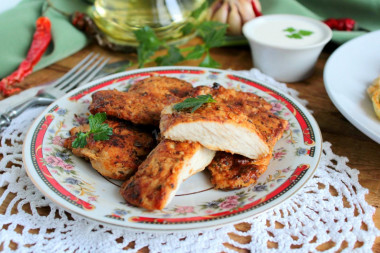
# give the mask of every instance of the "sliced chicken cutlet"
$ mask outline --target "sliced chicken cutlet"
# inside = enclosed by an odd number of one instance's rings
[[[256,183],[259,176],[266,171],[271,159],[274,146],[281,137],[288,124],[286,120],[282,119],[270,112],[272,106],[263,98],[252,93],[239,91],[232,89],[227,89],[215,83],[212,87],[202,86],[196,87],[191,94],[195,96],[207,94],[211,94],[217,100],[232,104],[255,123],[257,130],[263,134],[270,148],[270,155],[259,159],[251,159],[239,155],[235,155],[225,152],[217,152],[215,158],[207,168],[211,173],[211,181],[216,189],[230,190],[248,186]]]
[[[93,114],[101,112],[106,112],[107,116],[111,116],[130,121],[136,124],[158,125],[160,118],[160,111],[167,105],[180,101],[182,97],[186,97],[193,88],[191,84],[185,81],[175,78],[160,76],[152,76],[138,82],[130,87],[127,93],[116,90],[103,90],[96,92],[92,95],[92,102],[89,108],[90,112]]]
[[[200,95],[210,94],[216,100],[230,105],[244,114],[252,121],[257,129],[262,134],[271,149],[281,137],[288,124],[288,122],[270,112],[272,106],[263,98],[255,94],[249,92],[237,91],[234,89],[227,89],[216,83],[212,87],[202,86],[195,87],[192,93],[193,97]]]
[[[214,186],[215,189],[227,190],[231,190],[249,186],[257,182],[257,180],[266,170],[272,156],[271,155],[259,160],[254,160],[240,155],[232,154],[225,152],[217,152],[214,159],[207,168],[211,174],[211,182]]]
[[[234,89],[229,89],[225,88],[218,83],[214,83],[212,87],[206,86],[199,86],[194,88],[190,95],[190,96],[195,97],[201,95],[205,95],[210,94],[213,98],[223,102],[228,103],[241,109],[245,111],[245,113],[250,114],[256,113],[260,110],[264,110],[269,111],[272,107],[270,103],[269,103],[263,98],[253,93],[249,92],[238,91]]]
[[[71,149],[74,155],[88,159],[91,163],[92,167],[104,176],[112,179],[125,180],[135,173],[138,167],[154,147],[155,142],[151,134],[137,129],[129,124],[128,123],[116,120],[108,120],[104,121],[113,129],[113,134],[111,135],[109,140],[95,141],[91,136],[87,138],[87,145],[83,148],[73,148],[72,144],[76,137],[76,133],[81,132],[86,132],[90,130],[89,124],[87,124],[72,128],[70,131],[71,137],[65,140],[64,145],[67,148]]]
[[[204,104],[194,112],[188,111],[177,111],[173,109],[173,105],[164,108],[161,114],[160,128],[162,136],[168,139],[179,141],[189,141],[198,142],[209,149],[217,151],[225,151],[230,153],[242,155],[252,159],[258,159],[270,154],[270,148],[265,137],[257,129],[254,123],[245,115],[238,110],[234,106],[218,101],[215,103]]]
[[[122,185],[120,192],[124,199],[129,203],[136,206],[145,208],[149,210],[162,210],[171,200],[174,196],[180,185],[183,181],[192,175],[202,170],[210,163],[214,156],[215,152],[205,148],[198,143],[190,142],[178,142],[170,140],[163,140],[158,145],[149,155],[145,161],[140,165],[135,175],[133,176]]]

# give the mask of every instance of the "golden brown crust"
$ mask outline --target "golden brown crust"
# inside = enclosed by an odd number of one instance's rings
[[[272,106],[263,98],[255,94],[248,92],[237,91],[234,89],[227,89],[215,83],[213,87],[201,86],[196,87],[191,94],[195,97],[199,95],[210,94],[218,101],[231,105],[235,110],[239,110],[242,114],[246,115],[254,124],[257,129],[262,135],[262,136],[272,149],[275,144],[282,136],[283,132],[287,128],[288,122],[270,112]]]
[[[265,158],[258,161],[247,158],[240,155],[234,155],[229,153],[223,152],[217,152],[213,160],[207,168],[211,173],[211,183],[214,185],[215,189],[227,190],[231,190],[249,186],[255,183],[260,176],[265,172],[271,159],[271,155]]]
[[[367,89],[367,92],[370,98],[372,97],[375,91],[380,90],[380,76],[378,77],[377,77]]]
[[[90,112],[94,114],[100,112],[106,112],[108,116],[112,116],[118,118],[130,121],[136,124],[158,125],[161,111],[166,105],[180,101],[182,97],[186,97],[192,89],[192,85],[185,81],[175,78],[160,76],[153,76],[142,80],[132,86],[127,93],[115,90],[103,90],[96,92],[92,95],[92,102],[89,108]]]
[[[253,93],[249,92],[238,91],[234,89],[227,89],[220,85],[216,83],[211,87],[205,86],[201,86],[195,87],[191,93],[192,98],[196,96],[210,94],[215,99],[222,102],[227,103],[235,107],[237,107],[249,114],[257,112],[257,110],[264,110],[269,111],[272,106],[263,98]]]
[[[189,142],[179,142],[168,140],[162,140],[157,146],[149,155],[145,161],[140,165],[135,175],[133,176],[122,185],[120,192],[124,199],[129,203],[136,206],[143,207],[150,210],[163,209],[167,203],[170,196],[173,191],[178,188],[178,184],[182,182],[179,177],[186,163],[191,159],[198,150],[202,148],[200,144]]]
[[[380,119],[380,89],[375,91],[374,91],[372,96],[371,98],[374,110],[378,118]]]
[[[262,98],[252,93],[237,91],[233,89],[226,89],[218,84],[212,87],[200,86],[195,88],[192,94],[195,96],[206,94],[211,94],[216,101],[221,101],[232,105],[243,114],[247,116],[255,125],[256,129],[260,132],[272,151],[276,143],[282,136],[288,124],[287,120],[282,119],[270,112],[272,106]],[[259,176],[266,171],[271,159],[272,153],[258,160],[254,160],[238,155],[234,155],[224,152],[217,152],[216,156],[208,167],[211,173],[211,181],[216,189],[230,190],[248,186],[256,183]]]
[[[159,94],[160,98],[164,100],[168,96],[175,96],[181,98],[187,96],[192,91],[193,87],[190,83],[180,79],[172,77],[162,76],[151,76],[144,79],[131,86],[127,92],[132,92],[136,94],[142,94],[148,92],[154,94]]]
[[[271,149],[273,149],[273,148],[277,142],[282,136],[284,132],[288,125],[288,122],[285,120],[280,118],[272,113],[268,111],[262,111],[262,112],[254,114],[249,114],[248,117],[252,122],[254,122],[256,129],[260,132]]]
[[[80,131],[85,132],[89,130],[89,126],[88,124],[72,128],[70,131],[71,137],[65,140],[64,145],[67,148],[71,149],[74,155],[89,159],[94,169],[104,176],[112,179],[125,180],[131,176],[153,148],[155,143],[151,134],[137,129],[124,122],[115,120],[107,120],[104,122],[113,128],[113,134],[111,135],[109,140],[100,141],[96,141],[90,136],[87,140],[87,145],[83,148],[73,148],[72,143],[76,137],[76,133]]]
[[[380,119],[380,77],[379,75],[367,89],[367,92],[372,102],[373,107],[376,114],[379,119]]]

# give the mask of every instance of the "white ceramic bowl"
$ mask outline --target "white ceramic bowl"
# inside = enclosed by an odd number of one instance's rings
[[[312,74],[315,64],[323,48],[330,40],[332,36],[332,32],[330,28],[321,21],[302,16],[283,14],[274,14],[272,15],[265,15],[254,19],[246,23],[243,27],[243,33],[249,42],[252,54],[254,66],[266,74],[271,76],[279,81],[286,82],[297,82],[305,79]]]

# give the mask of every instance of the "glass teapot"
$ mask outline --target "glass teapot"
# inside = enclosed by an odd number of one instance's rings
[[[108,39],[114,43],[121,45],[137,45],[133,32],[145,26],[149,26],[153,29],[160,40],[164,40],[169,43],[180,42],[190,38],[192,34],[185,34],[182,29],[189,23],[197,24],[205,19],[207,11],[205,7],[202,12],[195,19],[193,13],[201,9],[206,0],[95,0],[92,14],[96,25],[107,35]]]

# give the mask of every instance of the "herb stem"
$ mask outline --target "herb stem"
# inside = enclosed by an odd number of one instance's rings
[[[195,49],[195,46],[188,46],[190,47],[180,48],[181,53],[182,52],[186,52],[191,51]]]

